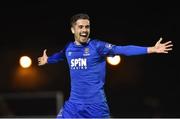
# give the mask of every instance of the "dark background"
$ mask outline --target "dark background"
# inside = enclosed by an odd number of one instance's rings
[[[62,91],[64,95],[64,100],[68,99],[70,88],[70,82],[68,68],[65,62],[37,67],[37,58],[42,55],[44,49],[47,49],[47,54],[50,55],[60,50],[69,41],[73,41],[73,36],[70,31],[69,20],[71,16],[77,13],[88,13],[91,19],[91,37],[96,38],[118,45],[130,45],[153,46],[160,37],[163,37],[163,42],[170,40],[173,42],[173,51],[170,51],[169,54],[155,54],[127,57],[121,55],[121,63],[117,66],[113,66],[107,65],[107,75],[105,89],[112,117],[180,117],[180,103],[179,84],[180,82],[178,53],[179,49],[179,38],[180,14],[178,4],[173,2],[133,1],[120,1],[116,2],[112,1],[107,2],[103,1],[92,2],[90,1],[63,1],[55,2],[51,1],[47,2],[9,2],[11,1],[1,3],[0,12],[0,67],[0,92],[2,95],[16,93],[28,93],[52,91],[53,92]],[[18,103],[19,107],[23,104],[23,99],[18,102],[14,100],[9,103],[8,100],[3,99],[2,104],[6,103],[6,109],[11,111],[4,111],[3,106],[0,107],[3,117],[7,117],[10,115],[18,116],[43,115],[43,111],[52,115],[56,115],[55,107],[49,106],[53,103],[53,99],[49,98],[48,102],[37,108],[42,111],[31,113],[38,107],[27,107],[29,112],[22,111],[18,113],[12,103]],[[26,55],[32,58],[32,67],[29,69],[21,69],[19,65],[19,59],[22,55]],[[42,102],[40,99],[34,100],[32,98],[31,103]],[[47,111],[51,108],[51,112]],[[18,74],[23,72],[24,74]]]

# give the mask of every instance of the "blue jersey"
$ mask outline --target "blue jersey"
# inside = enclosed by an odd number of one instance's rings
[[[49,57],[48,58],[48,63],[56,63],[63,60],[67,59],[70,71],[71,83],[71,91],[69,99],[69,101],[76,103],[80,103],[89,104],[98,103],[106,101],[106,98],[103,87],[105,82],[106,64],[106,58],[107,56],[120,55],[124,55],[128,56],[135,55],[146,54],[147,52],[147,47],[135,46],[134,45],[122,46],[113,45],[109,43],[105,42],[95,39],[90,39],[88,43],[84,45],[77,45],[73,42],[68,43],[64,49],[59,52],[56,53]]]

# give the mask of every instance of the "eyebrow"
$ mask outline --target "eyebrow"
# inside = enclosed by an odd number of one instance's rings
[[[90,25],[77,25],[80,27],[90,27]]]

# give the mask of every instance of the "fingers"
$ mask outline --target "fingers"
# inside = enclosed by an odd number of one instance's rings
[[[162,44],[165,45],[167,47],[172,47],[173,46],[172,41],[168,41]],[[162,37],[161,37],[157,43],[160,43],[162,41]]]
[[[156,42],[155,46],[159,45],[162,40],[162,37],[160,37],[160,39]]]
[[[171,43],[170,45],[166,45],[163,53],[169,53],[167,52],[172,50],[172,46],[173,46]],[[169,41],[169,43],[170,43],[170,42]],[[167,44],[168,44],[168,43],[167,42]]]
[[[40,66],[44,65],[44,63],[40,62],[37,64]]]
[[[169,42],[164,43],[165,47],[171,49],[173,48],[169,48],[173,46],[174,45],[170,43],[172,43],[172,41],[167,41]]]
[[[46,64],[47,60],[46,62],[47,57],[46,53],[47,49],[46,48],[43,52],[43,56],[38,58],[38,65],[40,66]]]
[[[167,54],[169,52],[166,51],[162,52]]]
[[[38,66],[40,66],[44,65],[44,64],[40,62],[39,61]]]
[[[39,66],[42,65],[46,64],[46,62],[44,58],[43,57],[39,57],[38,60],[38,64]]]
[[[40,58],[39,56],[38,61],[41,61],[41,57]]]
[[[167,41],[169,42],[166,42],[163,44],[167,45],[173,42],[171,41]]]
[[[172,47],[174,45],[170,44],[172,45],[166,45],[166,48]]]
[[[166,47],[165,49],[160,52],[163,53],[167,53],[172,50],[172,48],[168,48]]]
[[[46,48],[43,52],[43,56],[46,56],[46,52],[47,50]]]
[[[42,57],[39,57],[38,60],[38,64],[39,66],[42,65]]]
[[[164,53],[169,53],[167,52],[172,50],[172,48],[171,48],[164,50],[163,54]]]
[[[172,48],[167,48],[166,51],[168,51],[172,50]]]
[[[43,64],[40,62],[38,62],[38,65],[41,66]]]
[[[162,40],[162,37],[160,37],[160,40],[159,38],[158,42],[159,44]]]
[[[38,63],[39,66],[46,64],[44,62],[40,61]]]

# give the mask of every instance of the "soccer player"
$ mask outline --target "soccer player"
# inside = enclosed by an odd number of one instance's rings
[[[58,115],[57,114],[57,118],[110,118],[110,113],[103,87],[105,82],[106,66],[106,56],[123,55],[130,56],[135,55],[139,55],[151,53],[168,53],[168,51],[172,50],[172,45],[171,40],[161,44],[162,38],[160,38],[154,46],[150,47],[146,47],[131,45],[124,46],[114,45],[97,39],[93,39],[89,38],[90,32],[90,17],[86,14],[80,13],[72,16],[71,21],[71,30],[74,35],[74,42],[69,43],[60,51],[48,57],[46,53],[46,48],[44,51],[42,56],[38,58],[38,65],[43,65],[52,63],[56,63],[63,60],[67,59],[70,71],[71,83],[71,90],[69,99],[65,102]]]

